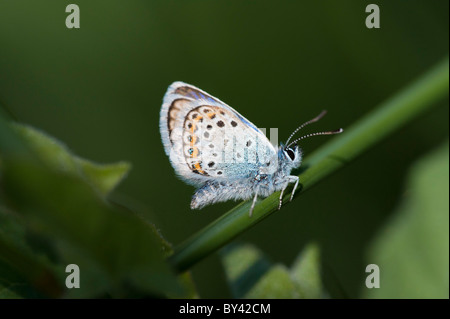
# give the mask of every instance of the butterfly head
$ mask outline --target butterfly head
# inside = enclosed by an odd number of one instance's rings
[[[297,168],[300,166],[302,158],[302,152],[300,148],[297,144],[293,144],[288,147],[282,146],[280,149],[280,153],[282,161],[292,168]]]

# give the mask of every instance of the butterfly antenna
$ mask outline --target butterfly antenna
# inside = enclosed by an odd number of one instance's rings
[[[318,121],[326,115],[327,111],[325,110],[323,110],[319,115],[312,119],[306,122],[301,125],[296,129],[293,132],[289,137],[287,141],[286,140],[286,144],[288,144],[291,138],[301,129],[310,124]]]
[[[285,147],[286,149],[290,147],[292,145],[296,143],[301,140],[314,136],[323,135],[331,135],[338,134],[343,132],[343,130],[341,127],[340,129],[332,131],[319,132],[308,134],[297,139],[292,142]]]

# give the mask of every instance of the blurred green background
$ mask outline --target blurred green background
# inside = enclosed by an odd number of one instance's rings
[[[41,129],[67,144],[74,153],[97,162],[130,161],[134,166],[128,177],[113,194],[113,200],[141,207],[147,219],[155,223],[167,240],[176,245],[235,205],[231,202],[212,206],[199,211],[191,211],[189,205],[194,189],[177,179],[163,149],[158,128],[161,102],[168,84],[180,80],[197,86],[229,104],[261,128],[278,127],[280,141],[285,140],[298,125],[327,108],[329,115],[309,131],[347,127],[406,85],[448,54],[448,1],[210,1],[76,1],[81,11],[81,29],[67,29],[65,7],[72,2],[56,1],[12,1],[0,0],[0,102],[19,121]],[[325,287],[332,297],[359,297],[364,284],[367,250],[375,236],[397,207],[404,192],[405,178],[411,163],[448,140],[448,98],[430,113],[406,127],[275,214],[244,234],[238,239],[256,244],[273,260],[289,265],[308,242],[315,240],[321,248]],[[230,297],[219,259],[216,254],[193,267],[193,275],[201,297]],[[381,29],[367,29],[365,6],[370,3],[379,4],[381,12]],[[301,145],[306,156],[326,141],[327,137],[305,140]]]

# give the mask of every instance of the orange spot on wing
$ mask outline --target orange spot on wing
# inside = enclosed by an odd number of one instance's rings
[[[193,150],[192,154],[190,156],[191,158],[195,158],[199,155],[199,151],[197,147],[192,148]]]
[[[198,139],[196,135],[192,135],[191,137],[190,144],[191,147],[194,146],[195,142],[196,144],[197,139]]]
[[[205,174],[204,170],[202,170],[202,168],[199,162],[198,162],[194,164],[194,167],[196,171],[197,169],[198,173],[203,174]]]

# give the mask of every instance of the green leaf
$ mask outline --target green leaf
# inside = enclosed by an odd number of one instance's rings
[[[184,291],[178,277],[172,272],[164,258],[171,253],[171,246],[160,235],[155,226],[125,207],[109,204],[101,194],[111,190],[128,170],[128,165],[99,166],[73,156],[62,144],[35,130],[25,127],[15,126],[15,133],[0,119],[0,132],[7,133],[0,138],[1,164],[0,168],[1,184],[0,202],[6,222],[0,226],[0,284],[6,296],[31,296],[15,288],[19,284],[31,290],[35,289],[47,297],[85,298],[90,297],[149,297],[184,296]],[[65,288],[65,267],[69,264],[77,264],[80,269],[80,289],[69,289]],[[48,291],[49,277],[60,290]],[[189,276],[185,275],[182,281],[187,288]]]
[[[181,299],[198,299],[199,297],[198,293],[197,293],[195,284],[190,271],[186,271],[178,276],[178,279],[184,290],[183,290],[181,294],[180,293],[176,294],[168,294],[169,299],[170,298]]]
[[[15,299],[32,298],[34,299],[39,298],[43,298],[45,295],[41,293],[32,287],[29,283],[28,279],[24,278],[14,269],[2,260],[0,260],[0,299]]]
[[[17,133],[21,136],[44,162],[55,169],[60,170],[72,175],[81,177],[104,196],[111,192],[126,176],[131,167],[130,163],[124,162],[120,162],[112,164],[98,164],[79,157],[75,155],[62,143],[56,139],[36,129],[26,125],[16,123],[13,127]]]
[[[131,167],[130,163],[124,162],[120,162],[112,164],[97,164],[87,160],[79,158],[76,158],[76,162],[82,170],[83,174],[86,179],[95,189],[99,190],[102,195],[106,196],[110,192],[125,178]]]
[[[18,297],[27,297],[35,298],[45,296],[56,296],[62,292],[62,276],[57,277],[54,272],[55,266],[44,252],[39,253],[33,250],[27,242],[27,231],[25,227],[17,221],[17,217],[0,205],[0,286],[1,294],[8,295]],[[28,284],[33,282],[33,287]],[[40,244],[35,242],[35,246]]]
[[[22,278],[18,277],[9,267],[0,261],[0,299],[22,299],[28,297],[32,298],[33,296],[24,292],[20,289],[27,286],[27,285]]]
[[[114,296],[123,297],[123,287],[128,284],[148,294],[181,293],[175,277],[163,261],[163,252],[153,227],[135,214],[108,205],[95,194],[90,187],[75,177],[53,171],[25,160],[21,161],[17,160],[13,162],[5,161],[4,184],[7,197],[28,222],[31,229],[50,239],[61,258],[62,266],[73,263],[78,265],[83,275],[83,288],[67,291],[69,297],[93,297],[107,291]],[[63,266],[59,272],[64,273]]]
[[[378,235],[371,249],[367,259],[368,263],[378,265],[380,270],[380,288],[363,288],[363,297],[373,298],[449,298],[449,148],[448,143],[437,151],[416,163],[411,169],[404,199],[394,217]]]
[[[222,259],[226,275],[233,297],[238,298],[259,298],[264,299],[269,298],[286,299],[309,298],[318,298],[322,297],[322,288],[320,276],[319,259],[319,250],[316,244],[308,245],[295,261],[291,270],[281,264],[271,264],[260,250],[249,244],[234,244],[226,247],[221,251]]]
[[[260,250],[249,244],[233,244],[224,248],[221,252],[223,262],[227,278],[233,297],[238,298],[243,298],[248,292],[263,276],[267,272],[271,266],[271,264],[262,253]]]
[[[320,270],[320,251],[317,244],[309,244],[304,248],[295,261],[291,269],[291,275],[296,285],[301,297],[307,299],[317,299],[323,297],[323,291]]]
[[[277,264],[272,266],[268,272],[251,288],[245,296],[245,298],[256,299],[297,299],[300,297],[296,288],[296,286],[291,277],[288,269],[283,265]]]

